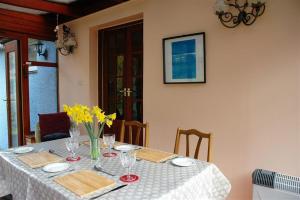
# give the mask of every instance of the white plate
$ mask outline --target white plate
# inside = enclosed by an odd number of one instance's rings
[[[18,154],[22,154],[30,152],[34,150],[34,148],[32,147],[21,147],[14,149],[14,151],[13,152]]]
[[[187,158],[176,158],[172,160],[171,163],[177,166],[186,167],[190,166],[195,165],[195,161],[193,159]]]
[[[54,173],[59,172],[66,170],[70,167],[70,164],[66,163],[51,163],[53,164],[49,164],[43,167],[42,170],[46,172]]]
[[[138,146],[132,145],[117,145],[119,146],[115,146],[114,149],[120,151],[129,151],[134,150],[140,148]]]

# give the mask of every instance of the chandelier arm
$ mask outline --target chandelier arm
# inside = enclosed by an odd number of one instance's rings
[[[221,17],[220,20],[220,21],[225,27],[230,28],[234,28],[239,25],[241,21],[239,21],[237,16],[233,16],[230,21],[223,21]],[[232,21],[232,23],[229,22]]]
[[[256,21],[257,17],[257,16],[251,13],[246,13],[246,15],[244,19],[243,18],[243,23],[248,26],[251,25]]]
[[[265,9],[265,4],[258,4],[253,7],[252,8],[252,14],[256,16],[260,16],[264,13]]]
[[[257,16],[260,16],[264,13],[265,9],[265,4],[264,3],[260,5],[262,6],[259,7],[259,11]]]
[[[234,17],[232,13],[226,12],[224,13],[219,15],[220,22],[221,21],[222,21],[226,23],[231,21],[233,17]]]
[[[70,55],[71,52],[67,49],[63,47],[64,48],[60,48],[58,49],[60,53],[64,56]],[[62,51],[62,49],[65,49],[67,51]]]
[[[254,6],[256,7],[252,7],[251,13],[253,13],[251,14],[257,17],[258,15],[258,11],[259,13],[260,7],[258,6]]]

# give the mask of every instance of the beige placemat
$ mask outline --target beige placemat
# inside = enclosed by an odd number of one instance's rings
[[[147,148],[142,148],[144,149],[137,150],[136,153],[137,158],[154,162],[158,163],[161,162],[171,159],[177,156],[176,154],[171,153],[158,150]]]
[[[108,148],[108,146],[103,143],[104,142],[100,140],[99,144],[101,147],[102,148]],[[116,141],[114,145],[114,147],[121,145],[125,144],[124,143]],[[90,145],[90,141],[84,141],[82,142],[80,143],[82,144],[90,146],[88,145]]]
[[[89,195],[100,190],[102,190],[108,187],[114,186],[116,184],[114,180],[109,179],[103,176],[99,175],[95,172],[88,170],[83,170],[63,176],[55,178],[54,181],[61,185],[72,192],[81,197],[83,197],[87,195]]]
[[[17,157],[20,160],[32,168],[36,168],[44,166],[51,163],[60,162],[64,159],[63,158],[56,155],[52,154],[48,152],[41,152],[37,153],[32,153]]]

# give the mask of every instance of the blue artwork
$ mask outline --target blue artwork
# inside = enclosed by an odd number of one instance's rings
[[[172,78],[175,79],[195,79],[196,77],[196,43],[195,39],[189,39],[191,40],[186,40],[182,41],[172,42]]]

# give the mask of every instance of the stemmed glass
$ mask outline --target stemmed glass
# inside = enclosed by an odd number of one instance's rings
[[[71,156],[69,156],[65,159],[68,161],[76,161],[80,160],[80,156],[76,155],[75,150],[79,148],[79,143],[78,139],[72,138],[68,138],[65,140],[65,144],[67,149],[70,154],[71,152]]]
[[[136,175],[132,174],[130,174],[131,168],[135,165],[136,159],[136,153],[133,149],[133,151],[129,151],[123,152],[120,153],[120,157],[121,163],[123,167],[127,168],[127,175],[124,175],[120,177],[120,180],[124,182],[134,182],[138,180],[140,178]]]
[[[69,131],[71,138],[79,138],[80,134],[80,132],[78,128],[79,127],[73,126],[72,125]]]
[[[108,149],[108,153],[104,153],[103,156],[106,157],[115,157],[117,154],[113,152],[111,152],[111,150],[115,142],[115,134],[110,133],[108,134],[104,134],[103,137],[103,141],[106,146],[107,144],[109,151]]]

